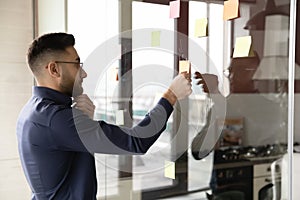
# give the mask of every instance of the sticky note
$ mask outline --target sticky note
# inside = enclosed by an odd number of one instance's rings
[[[189,61],[187,60],[180,60],[179,63],[179,74],[183,72],[191,73],[190,72],[190,70],[191,66]]]
[[[197,19],[195,22],[195,37],[203,37],[208,36],[208,19],[206,18],[200,18],[202,19]]]
[[[242,36],[244,37],[240,37],[236,38],[235,46],[233,56],[233,58],[240,57],[248,57],[252,55],[254,55],[252,48],[252,40],[251,36]]]
[[[151,46],[155,47],[156,46],[160,46],[160,38],[161,32],[159,31],[153,31],[151,34]]]
[[[156,94],[153,101],[153,106],[155,106],[162,97],[164,95],[161,93],[156,93]]]
[[[117,49],[117,56],[118,54],[117,59],[121,60],[122,52],[122,48],[121,44],[118,44]]]
[[[116,66],[112,66],[112,68],[111,66],[107,72],[107,76],[108,74],[109,81],[117,81],[119,80],[118,71],[119,68]]]
[[[227,0],[229,1],[224,1],[223,14],[223,19],[226,20],[234,19],[239,17],[240,16],[239,9],[239,0]]]
[[[117,110],[116,113],[116,125],[124,125],[124,110]]]
[[[168,178],[175,179],[175,162],[167,161],[165,161],[164,176]]]
[[[170,1],[169,5],[170,9],[170,13],[169,17],[172,18],[179,18],[180,14],[180,0],[176,0],[174,1]]]

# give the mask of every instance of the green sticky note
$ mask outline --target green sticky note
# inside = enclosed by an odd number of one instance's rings
[[[160,46],[160,40],[161,32],[159,31],[153,31],[151,35],[151,44],[153,47],[158,46]]]

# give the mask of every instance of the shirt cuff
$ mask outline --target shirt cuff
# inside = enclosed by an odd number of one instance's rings
[[[172,113],[174,108],[173,107],[167,99],[163,98],[161,98],[158,102],[158,104],[162,105],[165,109],[168,115],[168,116]]]

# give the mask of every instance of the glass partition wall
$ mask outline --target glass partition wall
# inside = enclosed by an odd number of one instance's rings
[[[175,105],[173,114],[168,121],[166,129],[146,154],[137,156],[99,154],[95,155],[96,159],[98,186],[98,199],[217,199],[232,198],[249,200],[274,199],[297,199],[296,181],[299,172],[297,168],[300,138],[298,121],[300,110],[299,81],[300,77],[299,64],[299,39],[295,34],[299,28],[298,11],[295,1],[283,0],[240,0],[218,1],[220,0],[191,1],[147,0],[141,1],[119,0],[67,0],[63,5],[65,9],[66,31],[74,34],[76,39],[76,47],[87,68],[88,78],[84,83],[85,91],[93,100],[96,107],[95,119],[129,127],[135,125],[154,106],[173,78],[180,70],[179,61],[189,61],[191,65],[191,73],[201,72],[210,92],[207,93],[192,75],[193,94],[188,98]],[[179,16],[169,17],[177,8],[171,9],[171,4],[179,2]]]
[[[150,43],[152,38],[152,34],[157,34],[157,44],[164,42],[166,36],[170,36],[170,40],[174,41],[174,35],[168,34],[164,35],[166,30],[171,33],[174,29],[174,21],[169,19],[169,9],[167,5],[162,5],[139,2],[132,2],[132,19],[133,41],[133,59],[132,63],[133,83],[133,119],[135,124],[144,117],[144,116],[157,102],[159,96],[166,90],[164,82],[169,82],[173,79],[174,55],[167,49],[159,49],[159,46],[150,45],[140,48],[139,43],[140,38],[144,39]],[[148,190],[172,186],[173,181],[164,177],[164,167],[166,159],[170,160],[171,152],[170,144],[172,129],[172,120],[169,120],[167,129],[145,155],[134,156],[133,161],[133,190],[136,191]],[[175,46],[171,44],[169,50],[173,50]],[[157,73],[164,75],[155,75]]]

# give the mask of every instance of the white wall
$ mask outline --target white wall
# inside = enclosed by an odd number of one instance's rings
[[[33,79],[25,63],[25,56],[28,45],[32,39],[33,26],[32,23],[32,11],[31,0],[0,0],[0,64],[1,68],[0,85],[0,125],[1,129],[0,152],[0,199],[8,199],[12,200],[17,199],[30,199],[30,192],[21,168],[17,150],[17,142],[15,130],[15,125],[18,114],[21,108],[30,96],[33,83]]]
[[[40,35],[51,32],[65,32],[67,28],[66,21],[66,4],[65,0],[38,0],[38,35]]]

